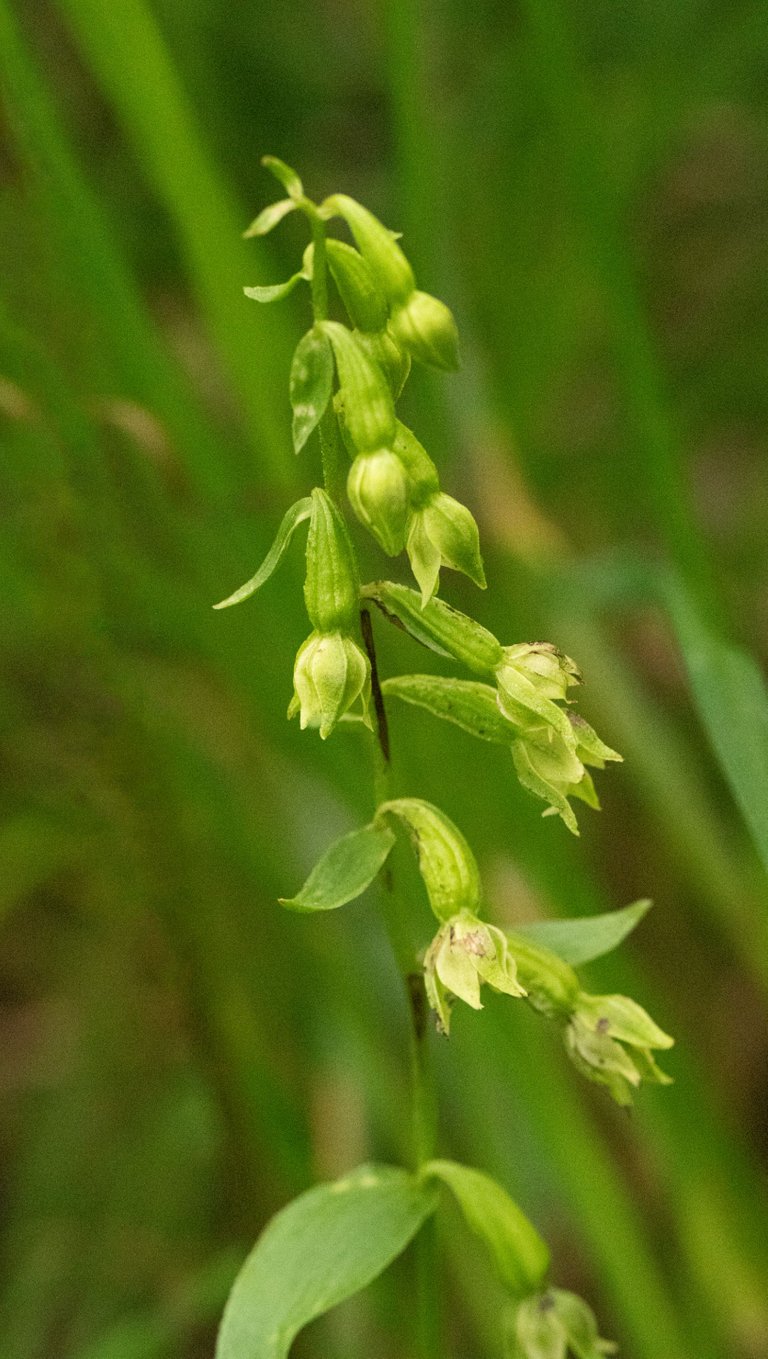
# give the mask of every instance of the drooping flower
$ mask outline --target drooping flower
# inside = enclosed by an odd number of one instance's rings
[[[450,1027],[450,1010],[454,999],[459,998],[476,1010],[482,1008],[480,993],[483,982],[499,992],[518,997],[526,994],[517,977],[516,967],[506,936],[502,930],[481,920],[470,911],[461,911],[443,924],[427,950],[424,961],[425,985],[429,1004],[436,1014],[439,1029],[447,1035]]]
[[[606,1087],[616,1102],[624,1106],[631,1105],[635,1089],[644,1081],[661,1084],[671,1084],[671,1078],[659,1068],[653,1056],[653,1049],[669,1049],[675,1041],[660,1029],[641,1006],[629,998],[621,995],[595,996],[580,992],[565,1031],[566,1048],[575,1066],[587,1078]]]
[[[321,739],[326,739],[342,717],[360,700],[362,719],[370,726],[368,707],[370,687],[370,666],[367,656],[353,638],[338,631],[331,633],[314,632],[302,645],[297,654],[294,670],[294,695],[288,710],[289,718],[299,713],[301,728],[318,728]]]

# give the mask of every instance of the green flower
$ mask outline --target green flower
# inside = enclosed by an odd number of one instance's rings
[[[479,532],[473,516],[465,506],[440,490],[433,493],[422,507],[413,510],[409,523],[407,549],[413,572],[421,589],[422,604],[426,605],[437,589],[441,565],[461,571],[482,589],[486,584],[479,542]]]
[[[363,720],[370,727],[368,704],[370,690],[370,667],[367,656],[351,637],[340,632],[325,633],[314,632],[302,645],[297,654],[294,670],[294,695],[288,710],[289,718],[299,713],[301,728],[319,728],[321,739],[326,739],[343,716],[360,700]]]
[[[661,1084],[670,1084],[672,1079],[658,1067],[653,1056],[653,1049],[669,1049],[675,1041],[660,1029],[641,1006],[629,998],[619,995],[593,996],[580,991],[565,1030],[566,1048],[576,1068],[587,1078],[606,1087],[615,1101],[622,1106],[631,1106],[634,1091],[644,1081]]]
[[[499,992],[518,997],[526,994],[518,981],[515,963],[505,934],[498,928],[482,921],[470,911],[463,910],[444,923],[427,950],[424,961],[425,985],[430,1007],[435,1011],[439,1030],[448,1035],[450,1024],[450,1011],[454,998],[459,998],[476,1010],[482,1008],[480,997],[481,984],[486,983]]]
[[[621,761],[622,757],[602,742],[584,719],[571,711],[558,709],[566,724],[564,731],[547,723],[532,725],[512,742],[512,753],[518,777],[525,788],[550,804],[544,815],[558,814],[573,833],[578,835],[578,826],[568,798],[574,796],[596,809],[601,805],[586,765],[603,769],[607,761]]]
[[[553,1288],[524,1300],[514,1313],[512,1327],[507,1339],[507,1359],[565,1359],[568,1354],[578,1359],[599,1359],[616,1352],[616,1345],[599,1337],[596,1321],[592,1311],[578,1295],[559,1289]]]

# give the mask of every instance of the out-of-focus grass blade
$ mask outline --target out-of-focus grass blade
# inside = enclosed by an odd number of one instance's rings
[[[112,383],[119,394],[146,402],[169,430],[193,485],[210,500],[218,499],[230,484],[231,472],[218,442],[212,447],[190,386],[186,384],[158,335],[123,254],[119,236],[110,223],[108,212],[93,192],[70,150],[58,111],[25,44],[7,0],[0,0],[0,72],[6,97],[10,127],[26,169],[28,186],[46,229],[56,236],[56,266],[98,330],[102,379]]]
[[[664,575],[660,581],[660,591],[669,613],[686,665],[696,706],[711,745],[752,836],[764,866],[768,872],[768,691],[765,680],[756,663],[747,653],[717,638],[704,622],[690,594],[678,579]]]
[[[241,290],[253,272],[255,248],[240,239],[247,214],[241,213],[208,158],[194,118],[155,19],[143,0],[59,0],[59,6],[96,77],[113,106],[141,165],[172,218],[185,255],[190,283],[241,403],[258,456],[277,487],[295,487],[299,473],[286,453],[285,429],[281,416],[287,359],[291,345],[287,322],[276,309],[266,314],[253,308]]]

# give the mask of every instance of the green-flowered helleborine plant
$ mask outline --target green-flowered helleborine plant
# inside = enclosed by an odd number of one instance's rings
[[[240,604],[268,581],[301,524],[308,523],[304,596],[310,632],[297,651],[288,714],[327,740],[344,724],[369,750],[376,815],[329,846],[301,889],[281,904],[300,913],[336,909],[360,896],[386,867],[381,901],[404,980],[413,1025],[413,1161],[409,1167],[368,1165],[301,1195],[267,1225],[233,1287],[219,1334],[216,1359],[283,1359],[301,1327],[368,1283],[411,1243],[421,1256],[415,1317],[421,1359],[446,1354],[430,1288],[436,1288],[429,1237],[441,1187],[451,1192],[469,1229],[483,1240],[510,1300],[497,1325],[498,1351],[511,1359],[596,1359],[611,1352],[585,1302],[549,1283],[550,1253],[533,1225],[500,1185],[480,1170],[436,1157],[434,1120],[424,1113],[431,1105],[424,1000],[440,1033],[448,1035],[456,1001],[478,1012],[488,991],[527,1003],[560,1030],[566,1052],[579,1072],[627,1106],[642,1082],[667,1082],[653,1055],[673,1043],[640,1006],[624,996],[587,994],[573,968],[618,944],[648,909],[645,902],[592,920],[540,923],[513,933],[488,920],[478,865],[464,836],[439,807],[391,787],[389,701],[409,702],[485,741],[508,746],[519,782],[578,835],[571,798],[599,806],[591,773],[620,758],[572,708],[572,692],[580,682],[579,666],[550,642],[505,642],[439,597],[442,569],[461,572],[481,590],[486,584],[477,525],[470,509],[441,490],[437,466],[394,408],[414,363],[451,371],[458,366],[457,328],[444,303],[420,290],[397,236],[360,204],[341,193],[314,204],[294,171],[271,156],[263,162],[283,186],[285,196],[260,212],[245,236],[264,236],[290,213],[303,214],[312,236],[299,268],[286,283],[244,289],[256,302],[276,302],[301,284],[310,288],[312,319],[293,356],[289,382],[295,452],[318,441],[324,481],[287,510],[268,556],[252,579],[216,607]],[[371,614],[373,609],[467,674],[379,676]],[[418,589],[385,579],[361,584],[349,513],[390,559],[406,554]],[[424,889],[424,905],[400,901],[389,856],[399,831],[410,841]],[[432,943],[419,955],[409,921],[426,907],[436,917]],[[335,221],[349,230],[351,242],[327,235]]]

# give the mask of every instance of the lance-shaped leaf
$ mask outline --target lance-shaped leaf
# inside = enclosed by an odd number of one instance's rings
[[[280,899],[283,906],[299,912],[327,911],[340,907],[360,896],[373,881],[383,866],[395,840],[395,835],[388,826],[371,824],[347,834],[332,844],[313,869],[301,890],[292,899]]]
[[[386,328],[388,316],[386,300],[378,287],[369,267],[357,250],[340,240],[330,239],[326,243],[328,263],[341,297],[354,327],[362,332],[377,332]]]
[[[362,595],[372,600],[388,618],[403,627],[413,638],[440,655],[455,658],[477,673],[485,674],[493,671],[503,658],[503,649],[495,636],[468,616],[455,609],[439,598],[433,598],[424,606],[418,593],[404,586],[388,581],[380,581],[363,586]]]
[[[485,1173],[449,1160],[434,1160],[427,1163],[422,1173],[439,1179],[449,1187],[457,1201],[468,1227],[485,1242],[501,1280],[514,1296],[524,1296],[541,1288],[549,1267],[550,1259],[548,1247],[519,1207],[499,1184]]]
[[[403,798],[382,803],[378,810],[377,819],[387,814],[397,817],[406,828],[419,861],[419,867],[433,911],[439,920],[447,921],[461,911],[474,912],[478,907],[480,896],[480,880],[476,860],[464,837],[451,820],[435,806],[421,799]]]
[[[243,289],[244,294],[251,299],[261,303],[269,303],[281,300],[290,294],[299,282],[306,279],[306,275],[303,270],[297,272],[289,279],[283,283],[272,285],[245,287]]]
[[[281,184],[292,199],[299,200],[304,197],[304,191],[301,179],[295,171],[279,158],[269,155],[264,155],[261,160],[261,164],[272,173]]]
[[[486,741],[509,747],[515,735],[515,728],[499,709],[495,688],[480,682],[459,680],[451,677],[415,674],[389,678],[383,682],[382,689],[385,694],[427,711],[442,719],[453,723],[469,734]]]
[[[550,950],[572,966],[578,967],[605,955],[618,947],[646,915],[652,904],[651,900],[640,900],[621,909],[595,916],[572,919],[539,921],[516,927],[515,932]]]
[[[312,500],[308,496],[294,503],[286,513],[279,527],[274,543],[259,569],[253,577],[231,595],[212,607],[216,609],[223,609],[239,603],[248,598],[264,584],[274,572],[290,542],[292,535],[299,524],[310,517],[312,510]]]
[[[384,373],[371,358],[356,334],[338,322],[325,321],[318,323],[332,344],[344,406],[344,417],[347,430],[354,446],[360,453],[391,446],[395,437],[396,425],[392,395]]]
[[[276,1215],[268,1225],[244,1265],[234,1285],[225,1310],[216,1346],[216,1359],[286,1359],[295,1336],[307,1324],[368,1285],[400,1254],[437,1206],[434,1187],[399,1168],[373,1165],[361,1167],[340,1181],[311,1188]]]
[[[333,381],[333,356],[327,337],[318,328],[313,328],[300,340],[294,353],[290,373],[290,398],[293,411],[292,433],[295,453],[299,454],[324,414],[331,396]]]
[[[296,209],[297,204],[292,198],[280,200],[265,207],[243,233],[243,239],[263,236],[267,234],[287,215]]]

